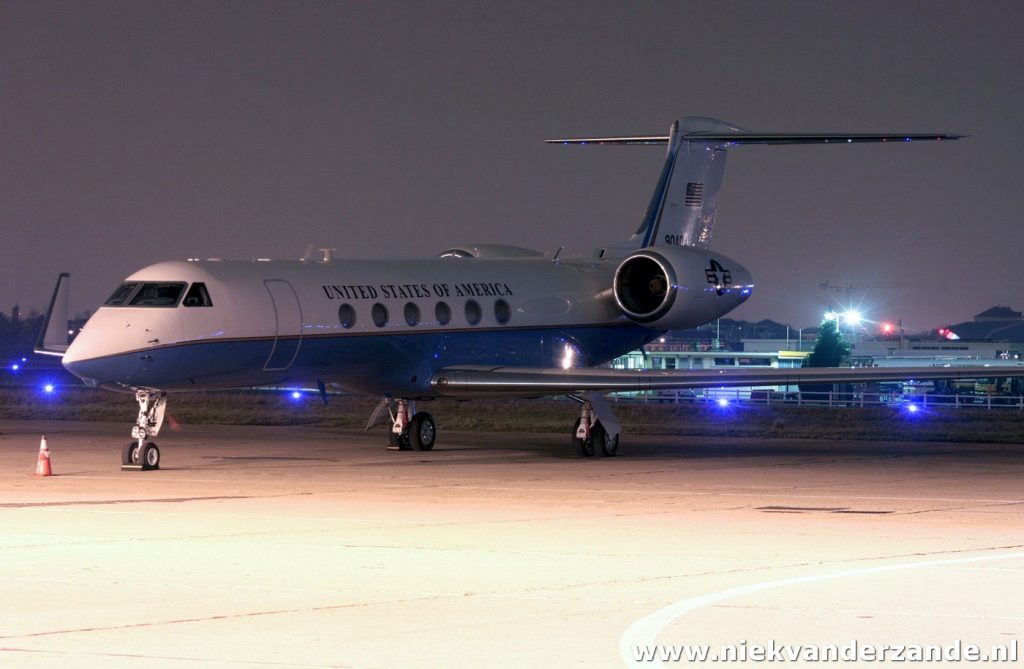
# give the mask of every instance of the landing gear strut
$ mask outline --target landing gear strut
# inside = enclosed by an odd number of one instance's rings
[[[392,411],[389,403],[388,409],[392,420],[392,424],[389,434],[389,450],[409,450],[428,451],[432,449],[436,440],[436,427],[432,416],[426,412],[415,412],[415,406],[410,412],[409,403],[403,399],[398,399],[396,409]]]
[[[136,424],[132,429],[132,440],[126,444],[122,451],[122,470],[159,470],[160,453],[156,444],[148,439],[158,436],[163,421],[166,404],[166,394],[158,391],[140,389],[136,391],[136,399],[139,405],[139,411]]]
[[[571,433],[571,443],[574,454],[583,457],[610,457],[617,454],[621,429],[619,424],[603,396],[590,394],[579,397],[569,396],[582,404],[580,417],[575,421]]]

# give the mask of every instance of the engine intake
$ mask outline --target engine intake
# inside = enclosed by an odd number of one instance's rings
[[[682,329],[706,323],[727,313],[743,302],[750,294],[753,288],[749,272],[737,263],[725,257],[697,248],[680,246],[649,248],[637,252],[626,258],[617,268],[613,281],[613,295],[621,311],[633,321],[661,329]]]
[[[675,291],[669,288],[675,284],[675,277],[671,271],[671,266],[660,262],[655,256],[638,254],[624,261],[617,270],[614,282],[614,293],[617,303],[626,315],[639,322],[647,322],[663,315],[670,308],[675,296]]]

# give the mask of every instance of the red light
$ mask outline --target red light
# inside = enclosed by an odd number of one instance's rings
[[[888,334],[893,332],[894,328],[893,324],[889,323],[883,323],[881,327],[881,328],[883,332]]]

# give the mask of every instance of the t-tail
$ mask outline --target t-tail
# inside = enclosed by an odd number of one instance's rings
[[[655,246],[686,246],[708,249],[715,222],[719,195],[722,185],[728,147],[745,144],[810,144],[931,141],[959,139],[962,135],[939,133],[764,133],[752,132],[717,119],[690,116],[673,122],[668,135],[652,135],[560,139],[546,140],[550,143],[575,144],[612,144],[667,145],[666,159],[658,181],[639,227],[634,235],[617,247],[640,248]]]

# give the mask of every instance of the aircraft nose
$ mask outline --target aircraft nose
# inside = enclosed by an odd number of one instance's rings
[[[97,385],[97,381],[93,378],[91,369],[92,365],[88,361],[96,356],[96,342],[92,341],[93,337],[83,329],[70,344],[61,361],[64,368],[69,372],[79,378],[88,385]]]
[[[102,323],[96,323],[98,319],[94,316],[84,326],[70,343],[62,361],[65,366],[108,355],[113,351],[115,342],[111,332],[104,328]]]
[[[130,330],[114,315],[101,310],[92,316],[70,344],[62,359],[62,364],[65,369],[88,385],[97,385],[112,377],[111,365],[116,365],[119,354],[131,349],[132,342],[125,340],[125,333]]]

